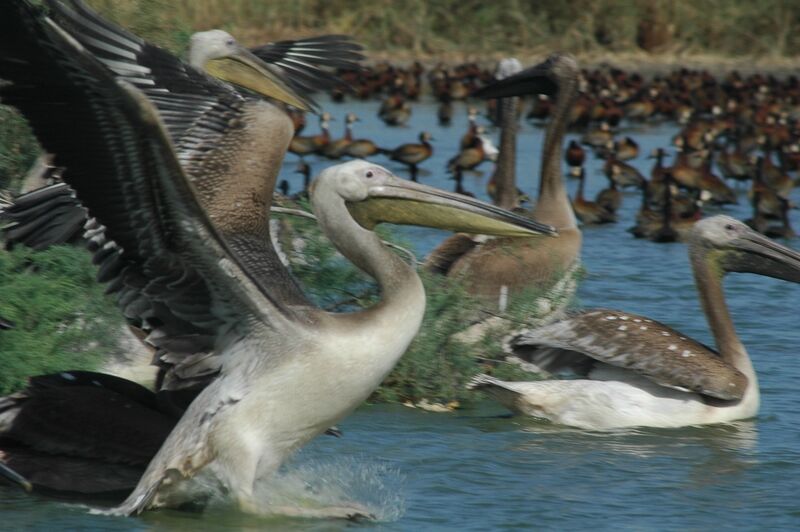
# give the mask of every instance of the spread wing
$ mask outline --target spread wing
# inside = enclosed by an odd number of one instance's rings
[[[199,199],[206,212],[219,195],[225,202],[227,192],[236,189],[253,191],[246,197],[259,207],[253,210],[241,209],[243,223],[233,227],[219,226],[228,247],[245,265],[259,289],[290,305],[303,305],[309,303],[294,279],[281,263],[270,241],[267,221],[274,183],[283,155],[281,131],[255,129],[251,134],[270,139],[272,160],[261,154],[276,171],[261,175],[257,173],[226,172],[219,167],[237,159],[224,152],[231,143],[242,142],[241,134],[237,139],[227,138],[242,130],[242,119],[255,100],[187,65],[165,51],[148,43],[98,16],[78,0],[48,0],[53,16],[70,30],[86,51],[110,71],[117,80],[129,83],[142,91],[155,106],[172,139],[177,158],[189,178],[201,193]],[[214,321],[188,319],[155,297],[155,287],[134,276],[130,271],[120,271],[118,245],[100,223],[94,223],[86,235],[100,270],[100,280],[109,281],[108,292],[115,292],[125,315],[133,324],[151,332],[147,340],[158,348],[157,360],[163,369],[159,385],[162,389],[201,388],[218,372],[221,362],[214,352],[217,325]],[[45,227],[50,228],[41,242],[51,237],[56,229],[51,218],[45,226],[32,222],[29,216],[24,219],[18,217],[15,222],[20,231]],[[64,204],[62,218],[78,216],[79,206],[69,210]],[[184,405],[194,397],[191,393],[179,401]],[[37,240],[37,234],[26,233],[28,240]],[[276,114],[284,119],[282,111],[274,108]],[[287,131],[286,144],[292,133]],[[236,184],[226,179],[238,179]]]
[[[73,38],[26,1],[0,3],[0,78],[11,82],[0,87],[0,100],[19,109],[25,115],[44,148],[55,155],[55,164],[65,167],[63,178],[76,192],[79,200],[104,227],[105,241],[94,257],[101,263],[100,280],[111,280],[110,289],[120,291],[120,303],[126,313],[157,322],[159,308],[179,323],[186,339],[194,335],[206,337],[205,341],[224,353],[225,340],[246,334],[254,326],[286,331],[296,325],[292,311],[254,281],[252,272],[244,265],[207,218],[186,175],[156,109],[138,89],[114,76]]]
[[[510,339],[509,348],[527,361],[546,371],[555,372],[568,367],[586,369],[589,359],[633,371],[662,386],[693,392],[725,400],[736,400],[742,397],[747,386],[747,377],[719,357],[715,351],[669,327],[648,318],[614,310],[593,309],[577,313],[563,320],[540,328],[519,332]]]
[[[254,54],[266,62],[274,65],[280,69],[288,83],[299,93],[306,94],[345,86],[342,80],[336,75],[336,71],[361,69],[359,64],[364,58],[362,46],[352,41],[350,37],[345,35],[322,35],[298,40],[287,40],[270,43],[251,49]]]
[[[36,250],[42,250],[54,245],[78,241],[84,232],[84,226],[87,220],[87,213],[76,197],[74,192],[66,183],[55,183],[19,196],[7,206],[0,208],[0,220],[7,224],[1,229],[8,249],[19,243]]]

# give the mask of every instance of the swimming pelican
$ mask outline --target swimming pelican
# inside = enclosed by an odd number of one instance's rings
[[[456,235],[446,240],[429,255],[425,266],[430,270],[463,280],[467,290],[490,301],[501,301],[506,289],[510,295],[532,286],[547,288],[553,286],[563,274],[577,264],[581,243],[581,234],[563,183],[561,168],[562,144],[570,108],[577,92],[579,70],[574,57],[564,54],[554,54],[543,63],[488,85],[475,94],[481,98],[503,98],[534,93],[557,94],[557,103],[545,135],[543,143],[539,196],[530,218],[556,227],[560,237],[551,241],[539,238],[523,239],[494,238],[468,245],[463,245],[467,235]]]
[[[727,272],[748,272],[800,283],[800,254],[761,235],[731,217],[720,215],[696,222],[689,236],[689,255],[699,296],[718,349],[714,350],[657,321],[621,311],[601,309],[583,311],[556,323],[515,334],[509,344],[514,352],[549,373],[569,369],[585,377],[577,380],[546,380],[534,382],[504,382],[482,374],[474,378],[469,386],[484,390],[512,410],[561,424],[596,430],[635,426],[674,427],[726,422],[755,416],[759,407],[759,388],[756,373],[745,348],[737,336],[724,297],[722,279]]]
[[[214,475],[243,510],[260,512],[254,493],[255,479],[274,472],[291,453],[356,408],[386,376],[418,331],[425,307],[424,289],[415,270],[385,247],[371,229],[380,222],[422,224],[441,228],[502,235],[555,234],[554,229],[481,202],[399,179],[384,168],[359,160],[324,170],[311,186],[312,205],[323,231],[343,255],[378,281],[383,301],[361,312],[333,315],[310,305],[277,260],[265,232],[272,187],[275,135],[284,153],[293,132],[289,117],[272,104],[258,99],[243,99],[227,86],[192,70],[193,84],[203,94],[187,105],[185,95],[162,90],[156,104],[120,74],[109,70],[71,35],[25,0],[0,3],[0,77],[10,82],[0,88],[1,99],[24,113],[42,144],[65,169],[64,177],[92,216],[105,226],[106,243],[95,255],[102,262],[99,277],[125,293],[119,302],[127,314],[137,315],[151,327],[150,339],[160,348],[159,363],[167,366],[160,381],[210,381],[191,403],[148,466],[132,494],[112,512],[125,515],[185,502],[187,482],[200,473]],[[49,425],[58,436],[47,442],[50,452],[93,453],[93,447],[74,443],[87,435],[54,414]],[[192,108],[191,144],[200,150],[190,160],[170,121],[183,106]],[[228,157],[213,159],[214,149],[224,141]],[[117,41],[122,31],[101,33]],[[210,116],[196,109],[214,109]],[[114,408],[111,402],[94,407]]]

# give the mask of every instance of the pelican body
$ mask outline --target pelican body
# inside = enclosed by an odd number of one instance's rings
[[[41,143],[65,169],[64,176],[92,217],[104,226],[103,241],[94,258],[100,265],[99,278],[120,294],[120,308],[148,332],[161,368],[159,394],[189,388],[193,397],[132,491],[111,513],[126,515],[191,501],[193,477],[212,475],[244,510],[266,513],[254,496],[255,479],[273,473],[294,451],[355,409],[381,383],[419,330],[425,306],[424,289],[414,269],[386,248],[372,230],[377,223],[412,223],[453,230],[508,236],[555,234],[554,229],[485,203],[399,179],[384,168],[359,160],[324,170],[310,187],[312,204],[322,229],[341,253],[378,282],[383,298],[377,305],[358,313],[332,314],[312,306],[277,259],[268,236],[269,207],[277,169],[293,134],[292,122],[279,105],[241,94],[103,20],[76,1],[53,2],[55,17],[64,27],[25,0],[15,0],[0,7],[0,77],[11,82],[0,89],[4,103],[17,107],[29,120]],[[58,426],[49,425],[49,452],[93,453],[67,418]],[[244,85],[303,104],[290,85],[274,87],[255,75],[263,66],[253,61],[244,77]],[[146,63],[153,54],[193,79],[181,91]],[[25,408],[14,410],[4,409],[1,428],[23,426]],[[210,55],[199,63],[213,61],[219,77],[235,77],[235,68]],[[108,50],[118,50],[123,64],[101,62]],[[103,29],[100,56],[93,55],[99,24]],[[71,123],[69,133],[57,126]]]
[[[716,351],[650,318],[614,310],[596,309],[580,312],[553,324],[515,334],[510,341],[510,350],[547,373],[571,370],[583,378],[572,380],[546,380],[534,382],[506,382],[484,375],[476,376],[469,386],[484,390],[513,411],[584,429],[601,430],[635,426],[672,427],[728,422],[753,417],[758,413],[760,398],[757,376],[746,350],[737,336],[724,299],[722,279],[726,272],[749,272],[800,283],[800,254],[757,233],[738,220],[720,215],[697,222],[690,233],[689,254],[700,299],[717,345]]]
[[[473,245],[463,245],[467,235],[456,235],[446,240],[430,254],[426,262],[426,268],[461,280],[470,293],[481,296],[488,302],[500,301],[505,288],[512,295],[531,287],[547,290],[557,284],[564,274],[574,268],[579,260],[581,236],[563,181],[561,168],[562,146],[569,111],[577,93],[578,65],[570,55],[554,54],[545,62],[486,86],[475,94],[484,98],[509,98],[533,93],[538,94],[557,95],[557,102],[544,138],[538,199],[530,215],[531,219],[558,228],[559,239],[511,239],[507,238],[473,239]]]

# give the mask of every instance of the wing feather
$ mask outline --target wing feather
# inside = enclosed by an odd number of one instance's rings
[[[134,305],[144,295],[167,308],[175,316],[204,331],[214,329],[216,340],[234,328],[244,335],[255,318],[265,326],[281,329],[291,327],[291,312],[260,289],[206,217],[179,162],[157,110],[139,90],[123,80],[118,80],[74,39],[27,2],[3,2],[0,12],[0,77],[11,82],[0,89],[3,102],[17,107],[28,119],[44,148],[55,154],[58,165],[65,167],[64,178],[75,190],[81,203],[105,226],[105,235],[114,245],[102,246],[99,256],[102,266],[124,277],[121,304]]]
[[[663,324],[645,317],[609,309],[592,309],[577,313],[553,324],[515,334],[509,341],[510,349],[546,371],[556,371],[568,365],[585,366],[585,360],[579,354],[599,362],[633,371],[665,387],[686,390],[725,400],[742,399],[748,383],[745,375],[723,360],[716,351]]]

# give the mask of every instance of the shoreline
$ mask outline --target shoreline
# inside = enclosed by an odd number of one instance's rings
[[[635,71],[645,75],[663,74],[682,68],[693,70],[707,70],[714,75],[726,74],[734,70],[745,76],[757,73],[765,73],[786,76],[800,73],[800,56],[790,57],[759,57],[751,56],[733,57],[714,54],[681,54],[673,53],[651,54],[641,51],[629,52],[587,52],[573,53],[578,61],[582,68],[591,69],[613,67],[628,71]],[[555,50],[536,50],[520,53],[496,53],[484,55],[473,53],[416,54],[411,51],[365,51],[367,65],[385,61],[403,66],[418,61],[428,68],[440,63],[446,66],[452,66],[468,62],[476,62],[483,66],[493,64],[503,58],[516,57],[524,65],[532,65],[542,61]],[[569,50],[559,50],[571,53]]]

